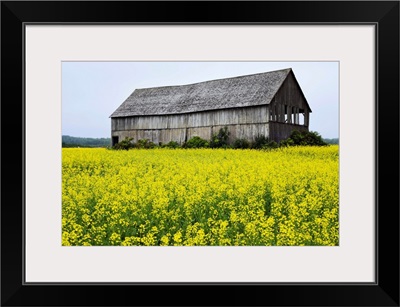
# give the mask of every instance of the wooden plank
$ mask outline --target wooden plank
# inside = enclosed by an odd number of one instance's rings
[[[309,118],[310,114],[308,108],[305,108],[305,120],[304,125],[308,127],[309,125]]]
[[[151,116],[138,116],[126,118],[112,118],[112,131],[121,131],[137,129],[151,130],[152,129],[176,129],[183,128],[206,127],[217,125],[250,124],[265,123],[268,121],[267,114],[267,109],[265,105],[263,106],[231,109],[227,110],[220,110],[205,112],[190,114],[173,115]]]

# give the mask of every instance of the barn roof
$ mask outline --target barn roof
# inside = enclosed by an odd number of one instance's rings
[[[116,110],[110,117],[121,117],[143,115],[159,115],[189,113],[196,112],[220,109],[255,106],[269,104],[292,69],[287,69],[222,79],[208,81],[184,85],[159,87],[136,89]]]

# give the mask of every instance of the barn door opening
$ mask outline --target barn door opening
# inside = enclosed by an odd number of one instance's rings
[[[301,117],[300,115],[299,122],[299,124],[304,126],[305,124],[305,117],[303,112]]]
[[[305,115],[304,111],[305,113],[304,109],[299,109],[299,111],[302,116],[299,117],[299,125],[305,125]]]
[[[116,145],[119,141],[119,137],[117,136],[112,136],[112,146]]]

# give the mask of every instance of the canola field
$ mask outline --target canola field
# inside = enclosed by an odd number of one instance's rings
[[[213,149],[149,149],[122,151],[102,149],[62,148],[62,246],[108,246],[112,245],[129,246],[168,246],[286,246],[339,245],[339,151],[337,145],[322,147],[290,147],[267,151],[257,150]]]

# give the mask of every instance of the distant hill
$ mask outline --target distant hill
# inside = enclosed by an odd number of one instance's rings
[[[339,140],[338,138],[326,139],[328,138],[323,138],[324,141],[329,144],[339,144]]]
[[[109,138],[93,138],[75,137],[67,135],[62,135],[62,147],[106,147],[111,145],[111,139]]]

